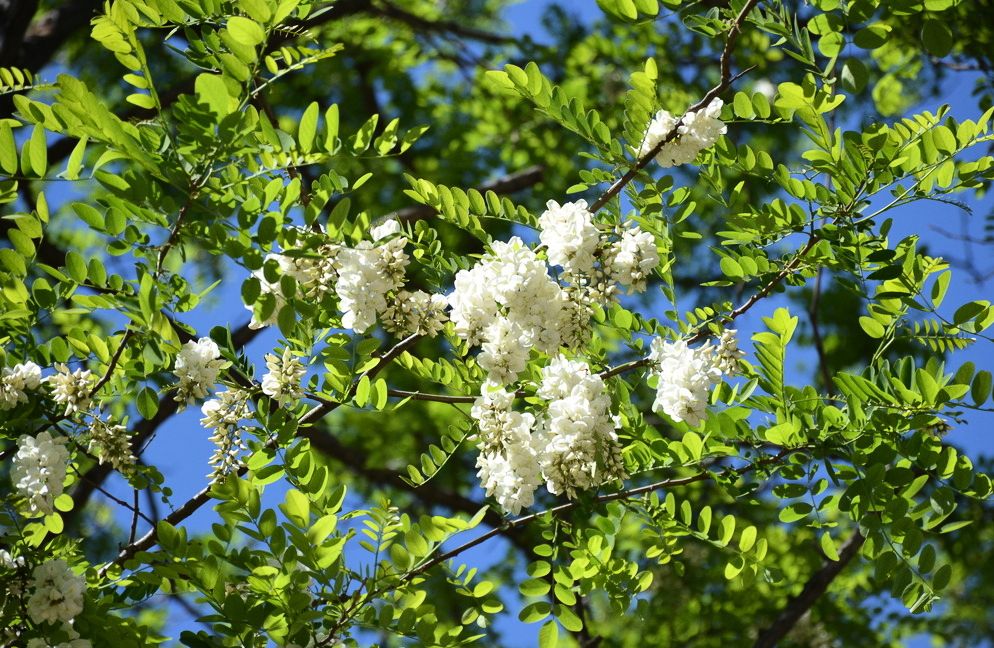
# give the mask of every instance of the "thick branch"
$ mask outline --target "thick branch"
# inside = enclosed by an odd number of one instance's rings
[[[771,626],[761,632],[753,648],[772,648],[789,633],[803,615],[812,608],[815,603],[825,592],[832,582],[858,553],[865,539],[857,530],[841,549],[838,561],[828,561],[808,579],[800,593],[788,601],[786,606]]]

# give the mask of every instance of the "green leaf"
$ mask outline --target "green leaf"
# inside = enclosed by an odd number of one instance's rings
[[[820,545],[822,550],[829,559],[837,563],[840,559],[838,552],[829,532],[825,530],[820,537]]]
[[[296,489],[292,489],[287,492],[283,503],[280,508],[294,524],[302,528],[307,527],[309,522],[310,507],[310,503],[306,495]]]
[[[745,552],[749,551],[754,545],[757,538],[757,527],[750,525],[742,530],[739,541],[739,547],[740,551]]]
[[[524,607],[519,614],[519,618],[522,622],[529,623],[535,623],[548,617],[552,610],[551,604],[545,601],[538,601]]]
[[[152,419],[156,414],[158,410],[158,397],[156,392],[148,387],[144,387],[138,394],[136,400],[136,404],[139,414],[146,420]]]
[[[994,377],[991,372],[984,370],[980,370],[975,376],[972,383],[970,392],[974,405],[978,407],[983,406],[991,396],[992,390],[992,382],[994,382]]]
[[[946,21],[931,18],[927,18],[924,22],[922,30],[922,42],[928,52],[937,57],[944,57],[952,51],[954,40],[952,32]]]
[[[542,626],[539,632],[539,648],[555,648],[558,646],[559,628],[557,622],[551,620]]]
[[[298,142],[301,150],[306,153],[312,150],[317,127],[319,111],[317,102],[312,102],[305,110],[301,117],[298,129]]]
[[[230,113],[230,98],[224,80],[219,74],[202,73],[195,78],[195,92],[199,102],[205,104],[210,111],[221,118]]]
[[[863,61],[858,58],[848,58],[843,65],[840,75],[840,79],[844,89],[854,93],[861,93],[865,88],[869,79],[869,72]]]
[[[9,124],[4,121],[0,121],[0,168],[9,175],[16,175],[19,167],[16,142],[13,133]]]
[[[861,316],[859,319],[860,326],[867,335],[873,338],[878,339],[883,337],[885,333],[885,329],[883,325],[874,318],[866,316]]]
[[[264,29],[256,22],[246,17],[238,16],[234,16],[229,18],[226,26],[232,37],[239,43],[252,47],[256,46],[266,40],[266,34]]]

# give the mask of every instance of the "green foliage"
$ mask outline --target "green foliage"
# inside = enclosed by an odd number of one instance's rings
[[[902,208],[914,204],[970,208],[994,182],[991,91],[978,87],[978,105],[911,113],[950,66],[989,60],[990,11],[953,0],[685,3],[649,0],[597,0],[606,17],[587,25],[554,8],[545,17],[552,46],[500,34],[502,2],[313,3],[296,0],[113,0],[62,51],[58,76],[19,62],[0,68],[0,188],[4,242],[0,247],[0,454],[17,467],[25,440],[47,432],[64,441],[70,464],[48,507],[33,508],[14,468],[5,471],[0,523],[1,643],[70,642],[68,627],[32,615],[33,569],[59,558],[86,582],[85,603],[71,627],[94,646],[371,645],[497,645],[507,618],[527,624],[538,645],[739,645],[775,628],[787,609],[801,619],[778,645],[891,645],[921,630],[956,625],[963,646],[989,635],[990,518],[991,462],[965,453],[947,433],[990,412],[994,377],[971,352],[990,344],[994,307],[988,298],[950,303],[961,274],[921,235],[896,235]],[[517,234],[551,258],[538,218],[548,199],[587,198],[597,231],[612,237],[637,224],[660,256],[644,296],[612,294],[577,311],[589,321],[589,339],[560,351],[602,377],[625,475],[572,494],[539,488],[531,505],[512,517],[492,501],[479,452],[510,441],[481,438],[477,400],[488,387],[486,365],[451,321],[434,336],[390,328],[384,307],[375,326],[355,326],[355,301],[376,297],[401,305],[401,292],[443,296],[492,243]],[[684,341],[700,353],[736,324],[754,332],[750,349],[720,379],[709,374],[705,416],[678,418],[653,404],[663,376],[650,338]],[[727,131],[690,166],[664,170],[634,157],[657,110],[679,115],[707,95],[721,98]],[[349,256],[402,240],[405,282],[378,295],[339,276]],[[532,417],[539,445],[551,421],[541,373],[554,355],[531,348],[509,391],[515,416]],[[187,399],[179,377],[195,341],[217,344],[216,385]],[[160,448],[183,445],[182,462],[201,462],[190,439],[210,439],[217,448],[208,479],[179,484]],[[244,396],[245,410],[221,425],[218,399],[188,425],[166,422],[222,392]],[[283,394],[263,378],[285,351],[301,363],[300,388]],[[61,363],[83,372],[74,412],[51,377]],[[191,606],[201,626],[176,636],[163,597]],[[100,437],[103,422],[121,425],[121,445],[142,461],[113,461]],[[909,615],[884,621],[869,601],[886,594],[902,602]],[[47,379],[36,388],[11,378],[26,361],[40,364]],[[797,591],[823,577],[832,582],[823,596],[799,610]],[[557,267],[550,274],[574,298],[589,287]],[[393,219],[400,230],[373,242],[373,229]],[[612,260],[598,249],[593,263],[607,278]]]

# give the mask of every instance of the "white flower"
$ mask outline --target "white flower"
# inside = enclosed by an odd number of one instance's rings
[[[220,350],[215,342],[209,338],[203,337],[195,342],[189,341],[184,344],[177,356],[174,367],[174,373],[179,379],[175,399],[182,403],[188,404],[197,399],[204,398],[216,383],[219,372],[227,364],[221,358]]]
[[[591,274],[596,261],[595,256],[600,244],[600,235],[593,221],[593,214],[588,210],[586,201],[582,200],[560,206],[557,202],[549,200],[547,204],[547,208],[538,221],[541,243],[546,246],[549,263],[563,267],[569,273]]]
[[[646,279],[659,264],[659,257],[654,238],[651,233],[642,231],[639,227],[633,227],[624,231],[618,241],[613,244],[608,254],[611,277],[617,283],[634,291],[641,291],[645,289]]]
[[[91,642],[85,639],[81,639],[78,633],[76,632],[71,623],[62,623],[62,632],[67,636],[67,641],[56,643],[50,643],[55,640],[47,638],[34,638],[29,640],[27,644],[27,648],[92,648]]]
[[[745,355],[743,351],[738,348],[737,337],[737,331],[734,329],[725,329],[722,332],[714,352],[714,365],[722,374],[727,375],[733,374],[738,369],[739,361]]]
[[[488,496],[496,499],[502,508],[513,515],[519,513],[521,509],[533,505],[534,492],[543,482],[538,459],[538,439],[531,433],[535,420],[534,415],[514,411],[512,407],[514,394],[501,389],[485,389],[473,405],[471,415],[479,426],[480,454],[477,459],[478,475]]]
[[[52,387],[52,395],[55,401],[65,405],[65,417],[75,412],[88,410],[91,402],[93,383],[93,377],[90,371],[81,369],[71,372],[65,364],[57,363],[55,366],[57,373],[43,380]]]
[[[413,292],[403,290],[398,292],[383,314],[385,329],[400,336],[407,336],[413,334],[428,336],[435,336],[444,328],[444,322],[448,320],[446,312],[448,301],[444,295],[436,294],[430,294],[421,290]]]
[[[355,248],[341,248],[336,259],[338,279],[335,289],[340,301],[340,308],[343,312],[342,325],[359,333],[365,332],[375,324],[378,315],[388,309],[387,294],[400,288],[403,284],[405,270],[409,260],[403,249],[407,241],[403,237],[391,239],[376,247],[364,240]]]
[[[401,231],[401,224],[395,219],[387,219],[379,225],[375,226],[370,229],[370,234],[373,240],[376,241],[388,237]]]
[[[654,338],[651,344],[650,358],[654,365],[654,373],[658,376],[657,393],[652,409],[657,412],[663,412],[676,422],[684,421],[692,427],[698,426],[706,415],[706,407],[711,388],[720,379],[721,371],[715,366],[713,349],[708,345],[695,349],[689,347],[685,341],[668,342],[660,338]]]
[[[719,99],[714,99],[700,111],[688,113],[683,117],[675,137],[662,146],[655,158],[660,166],[667,167],[691,163],[695,160],[699,152],[713,145],[727,129],[719,117],[723,102]],[[650,123],[644,139],[638,151],[638,158],[645,156],[661,142],[670,136],[678,121],[668,111],[659,110]]]
[[[288,348],[283,351],[282,356],[277,356],[273,354],[266,354],[265,359],[269,372],[262,378],[262,392],[275,399],[282,405],[290,401],[300,398],[303,394],[301,380],[306,373],[306,369],[297,357]]]
[[[562,344],[572,342],[583,337],[581,328],[575,320],[581,311],[571,305],[569,295],[549,276],[545,263],[518,238],[514,237],[507,242],[493,242],[491,249],[473,268],[456,273],[453,291],[448,297],[455,334],[472,346],[482,345],[484,350],[477,361],[490,372],[489,381],[500,385],[513,380],[526,364],[529,351],[533,348],[546,353],[555,353]]]
[[[61,437],[53,437],[48,431],[39,433],[36,437],[21,436],[18,442],[18,450],[13,459],[11,478],[15,487],[28,501],[28,511],[32,515],[53,513],[55,499],[62,494],[69,454]]]
[[[41,564],[33,570],[30,586],[34,591],[27,602],[28,615],[35,623],[54,622],[69,622],[83,610],[83,601],[86,588],[85,578],[72,572],[65,561],[61,559],[54,559]]]
[[[15,570],[25,565],[25,560],[23,556],[19,556],[15,558],[5,549],[0,549],[0,566],[9,570]]]
[[[550,401],[547,412],[539,421],[537,430],[541,443],[540,463],[548,490],[554,494],[564,493],[569,497],[575,497],[577,491],[596,487],[608,481],[626,478],[616,431],[619,422],[610,412],[611,401],[602,378],[590,373],[589,367],[585,362],[571,361],[560,356],[553,359],[542,371],[542,382],[537,395]]]
[[[213,429],[214,433],[210,438],[217,448],[208,462],[213,468],[210,478],[227,474],[236,467],[239,453],[247,448],[241,438],[241,421],[251,415],[248,405],[248,393],[239,389],[230,389],[217,394],[216,398],[206,401],[201,408],[202,415],[201,424],[207,429]]]
[[[772,102],[776,95],[778,90],[776,85],[772,83],[769,79],[761,78],[756,81],[753,86],[753,92],[764,95],[768,100]]]
[[[28,403],[27,391],[37,390],[41,383],[41,368],[31,361],[17,364],[10,368],[5,367],[0,370],[0,411],[12,409],[20,403]]]
[[[129,434],[126,428],[122,425],[102,420],[98,415],[94,413],[89,428],[89,436],[88,451],[97,456],[100,464],[108,463],[118,470],[125,470],[134,465],[136,459],[132,453]]]

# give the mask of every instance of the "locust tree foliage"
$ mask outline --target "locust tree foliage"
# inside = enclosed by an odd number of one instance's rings
[[[263,1],[108,0],[55,65],[0,68],[0,191],[5,239],[0,244],[0,493],[0,644],[35,646],[219,646],[492,645],[529,631],[541,645],[887,645],[920,630],[965,643],[985,632],[982,579],[991,570],[990,475],[946,438],[991,411],[992,371],[971,361],[970,350],[989,345],[994,306],[986,299],[950,304],[946,293],[965,278],[916,235],[895,236],[895,221],[925,202],[970,208],[994,179],[989,79],[959,120],[925,86],[984,58],[968,3],[951,0],[733,0],[729,2],[597,0],[603,15],[585,22],[554,6],[545,15],[553,46],[518,37],[500,18],[503,2]],[[168,465],[196,462],[201,483],[174,483]],[[179,431],[212,443],[210,456],[184,450]],[[880,600],[899,602],[900,613],[881,611]],[[178,632],[177,615],[199,621]]]

